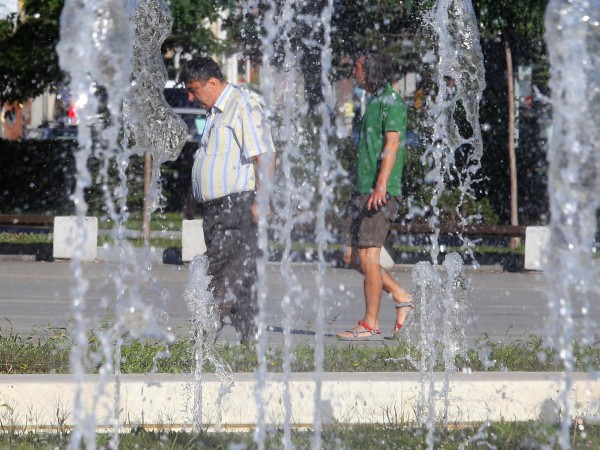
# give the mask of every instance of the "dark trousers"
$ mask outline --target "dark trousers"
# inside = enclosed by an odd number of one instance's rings
[[[208,275],[212,277],[209,288],[213,291],[213,295],[220,308],[222,326],[225,317],[228,315],[242,342],[253,341],[256,330],[255,320],[258,310],[255,287],[257,277],[256,260],[258,253],[258,228],[252,219],[250,208],[254,200],[254,192],[243,192],[204,203],[204,233],[207,250],[206,254],[209,260]]]

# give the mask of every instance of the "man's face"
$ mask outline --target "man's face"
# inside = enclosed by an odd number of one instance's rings
[[[211,81],[213,79],[210,79],[204,82],[202,81],[195,81],[188,83],[185,85],[188,92],[188,101],[193,102],[191,101],[197,100],[203,108],[209,109],[213,107],[216,100],[213,95],[214,91]]]
[[[363,65],[365,60],[365,56],[362,56],[356,60],[355,65],[353,72],[354,77],[357,83],[361,88],[366,90],[366,78],[364,69]]]

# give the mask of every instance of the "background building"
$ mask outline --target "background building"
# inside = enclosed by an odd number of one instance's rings
[[[19,8],[19,0],[0,0],[0,19],[3,19],[10,14],[18,12]]]

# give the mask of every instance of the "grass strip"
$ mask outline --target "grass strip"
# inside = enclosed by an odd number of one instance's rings
[[[493,448],[499,450],[512,450],[520,448],[557,448],[558,425],[539,422],[500,422],[496,423],[477,423],[465,426],[437,425],[434,432],[435,448],[447,450]],[[428,449],[427,430],[394,418],[388,418],[386,423],[371,425],[353,425],[334,423],[325,426],[320,436],[321,448],[326,450],[351,449],[379,450],[386,449]],[[252,431],[236,432],[204,432],[196,433],[165,430],[146,430],[141,423],[131,426],[132,432],[119,434],[119,448],[168,449],[256,449]],[[68,448],[70,436],[68,431],[53,433],[43,433],[17,432],[0,434],[0,447],[19,450],[32,448],[41,449]],[[573,429],[570,433],[571,448],[600,448],[600,424],[584,424],[582,428]],[[292,430],[291,441],[294,449],[313,449],[314,434],[312,430]],[[284,436],[282,430],[273,428],[266,433],[264,449],[283,449]],[[97,434],[97,444],[99,448],[112,448],[112,434]]]
[[[508,371],[551,372],[564,370],[558,350],[547,347],[541,338],[531,334],[508,342],[493,342],[483,336],[454,363],[460,371]],[[50,329],[27,338],[13,334],[9,328],[0,329],[0,374],[41,374],[54,373],[65,374],[70,372],[69,356],[72,343],[66,329]],[[416,372],[420,356],[417,349],[402,341],[386,341],[380,346],[329,345],[324,348],[325,355],[323,371],[328,372]],[[161,373],[189,373],[194,370],[194,343],[189,339],[180,339],[171,344],[149,339],[134,339],[124,336],[122,349],[121,372],[126,374],[156,372]],[[235,344],[217,344],[217,350],[234,372],[255,372],[259,366],[255,347]],[[575,371],[600,370],[600,344],[597,340],[593,345],[574,345]],[[311,344],[297,345],[292,349],[291,368],[293,372],[314,372],[314,348]],[[280,373],[284,370],[284,349],[278,345],[267,348],[267,364],[269,372]],[[89,351],[94,355],[88,359],[94,361],[101,360],[100,338],[92,332],[89,336]],[[98,373],[99,364],[87,368],[89,373]],[[440,359],[434,370],[444,371],[444,366]],[[214,368],[207,362],[203,370],[213,372]]]

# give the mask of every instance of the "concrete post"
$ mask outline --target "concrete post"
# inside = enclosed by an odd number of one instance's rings
[[[53,257],[56,259],[72,259],[76,254],[77,248],[75,240],[75,233],[77,225],[77,216],[58,216],[54,218],[53,243]],[[85,217],[83,220],[83,227],[85,235],[84,241],[81,250],[80,260],[86,262],[91,262],[95,261],[97,254],[98,220],[96,217]]]
[[[550,235],[550,231],[549,227],[543,226],[530,226],[526,228],[524,266],[525,270],[542,270],[545,259],[545,255],[548,251],[547,247]]]
[[[183,220],[182,225],[182,262],[189,262],[197,255],[206,253],[206,247],[203,230],[203,220]]]

